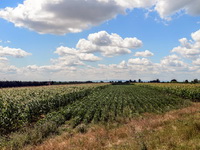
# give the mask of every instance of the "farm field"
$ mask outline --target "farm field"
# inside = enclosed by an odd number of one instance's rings
[[[19,128],[24,125],[38,120],[39,120],[40,116],[46,114],[51,111],[55,110],[63,106],[65,106],[71,103],[76,100],[76,99],[81,98],[87,95],[94,89],[101,86],[101,85],[94,84],[90,84],[88,85],[81,85],[69,86],[71,85],[63,86],[48,86],[44,87],[24,88],[17,88],[1,89],[0,92],[0,133],[2,134],[17,130]]]
[[[140,84],[140,82],[138,85],[146,86],[150,86],[153,87],[158,90],[162,90],[167,92],[170,93],[174,94],[181,97],[191,99],[192,101],[196,101],[200,102],[200,84],[192,84],[176,83],[163,83],[165,84],[161,83],[144,83]]]
[[[188,90],[193,91],[194,96],[190,98],[164,89],[164,87],[153,85],[140,84],[128,85],[89,84],[85,85],[57,86],[25,88],[1,89],[0,94],[1,99],[0,104],[0,134],[0,149],[18,149],[27,148],[41,143],[49,137],[65,133],[69,133],[72,137],[75,132],[85,134],[90,127],[97,126],[101,127],[102,125],[108,132],[113,128],[117,128],[126,124],[131,121],[143,118],[147,114],[151,114],[152,116],[156,116],[164,114],[168,112],[189,107],[194,104],[191,102],[199,99],[196,94],[196,88],[189,87]],[[35,147],[31,149],[37,149]]]

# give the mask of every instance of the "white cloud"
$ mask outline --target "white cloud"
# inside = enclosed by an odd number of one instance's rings
[[[199,42],[200,42],[200,30],[197,31],[191,34],[191,38],[192,37],[194,41]],[[199,43],[198,42],[198,44],[199,44]]]
[[[61,34],[65,34],[71,32],[79,32],[92,26],[95,26],[107,20],[114,18],[118,14],[124,14],[124,8],[116,3],[115,0],[107,0],[109,1],[101,0],[50,0],[52,1],[46,0],[24,0],[23,4],[19,4],[16,8],[12,8],[8,7],[0,11],[0,17],[1,17],[13,23],[18,27],[24,27],[37,32],[42,33]]]
[[[123,48],[134,49],[142,46],[142,42],[136,38],[135,37],[133,38],[126,38],[124,39],[117,34],[114,33],[110,34],[109,34],[105,31],[99,31],[101,32],[91,34],[88,36],[88,40],[94,44],[94,45],[99,46],[110,46]]]
[[[72,48],[70,48],[61,46],[59,47],[58,47],[54,53],[58,54],[59,56],[60,57],[56,59],[52,59],[51,62],[52,62],[54,66],[64,67],[79,66],[83,66],[86,64],[82,62],[84,61],[89,62],[93,62],[101,60],[101,58],[91,53],[84,53],[79,50]]]
[[[56,53],[61,56],[68,55],[66,54],[71,55],[75,55],[79,52],[75,49],[61,46],[57,48],[55,52]]]
[[[154,54],[148,50],[143,51],[145,52],[136,52],[134,56],[139,57],[149,57],[154,56]]]
[[[191,36],[193,40],[189,40],[185,38],[183,38],[179,40],[180,44],[180,46],[176,47],[171,50],[171,52],[173,52],[177,53],[186,58],[196,59],[200,57],[200,30],[197,31],[191,34]]]
[[[176,13],[181,11],[185,11],[185,13],[193,15],[200,15],[200,11],[199,7],[200,5],[200,1],[198,0],[175,0],[177,1],[171,0],[157,0],[156,7],[155,5],[155,10],[159,13],[160,17],[164,19],[170,19],[171,15],[175,14]]]
[[[79,40],[78,44],[77,42],[76,48],[80,50],[82,52],[90,52],[88,53],[95,52],[99,52],[104,56],[111,57],[117,55],[127,54],[131,53],[131,50],[129,49],[136,49],[142,46],[142,41],[134,37],[132,38],[124,38],[124,39],[117,34],[114,33],[110,34],[109,34],[105,31],[99,31],[101,32],[91,34],[88,36],[88,40],[84,39]]]
[[[115,0],[117,4],[125,8],[133,9],[134,8],[148,8],[155,4],[156,0],[141,0],[143,1],[139,0]]]
[[[199,58],[194,61],[193,62],[194,65],[199,66],[200,66],[200,58]]]
[[[9,60],[5,57],[0,57],[0,62],[8,61]]]
[[[101,60],[102,59],[98,57],[93,54],[81,53],[80,53],[76,56],[78,56],[80,60],[85,61],[91,61],[92,62]]]
[[[9,59],[7,57],[9,56],[17,58],[20,58],[25,57],[31,55],[31,54],[26,52],[23,50],[14,48],[4,47],[0,46],[0,72],[1,80],[2,78],[7,79],[7,77],[12,76],[13,80],[15,79],[15,75],[17,74],[20,69],[20,68],[17,67],[9,64]]]
[[[130,54],[131,52],[131,50],[126,48],[115,47],[111,46],[106,46],[108,47],[99,47],[102,49],[100,49],[103,56],[110,57],[112,57],[118,55]]]
[[[73,67],[66,67],[54,65],[40,66],[34,65],[30,65],[22,69],[25,70],[27,73],[27,71],[30,72],[28,71],[33,72],[37,72],[35,73],[39,72],[37,73],[46,72],[50,72],[50,73],[54,72],[58,72],[64,70],[75,70],[75,68]]]
[[[159,63],[154,63],[149,60],[145,58],[141,59],[140,58],[125,60],[117,64],[109,64],[107,65],[103,64],[99,64],[98,67],[84,65],[86,66],[80,67],[76,65],[65,65],[64,61],[69,60],[61,57],[58,62],[52,62],[52,65],[43,66],[31,65],[22,68],[18,68],[14,66],[7,66],[0,70],[1,79],[5,78],[8,80],[39,80],[39,81],[43,80],[47,80],[52,79],[50,80],[65,81],[75,81],[98,80],[121,80],[126,79],[124,80],[134,79],[151,80],[159,78],[162,81],[170,80],[174,78],[178,79],[180,81],[184,81],[186,78],[190,80],[197,78],[200,72],[200,67],[196,66],[190,66],[187,64],[181,63],[181,58],[175,55],[171,55],[166,57]],[[0,65],[1,68],[1,62]]]
[[[85,61],[98,61],[102,59],[98,57],[91,53],[98,52],[100,52],[103,56],[112,57],[118,55],[128,54],[131,53],[131,49],[136,49],[142,46],[142,41],[134,37],[132,38],[124,38],[124,39],[117,34],[111,33],[113,34],[109,34],[105,31],[99,31],[101,32],[90,34],[89,33],[88,39],[80,39],[77,44],[76,47],[76,49],[72,48],[64,47],[62,46],[58,47],[55,53],[59,54],[60,56],[69,55],[76,55],[80,60]]]
[[[90,28],[91,26],[95,26],[101,23],[116,17],[119,14],[125,14],[126,9],[140,8],[144,8],[152,6],[155,2],[155,0],[142,0],[144,1],[136,0],[125,0],[127,1],[121,0],[50,0],[52,1],[46,0],[25,0],[23,3],[14,8],[8,7],[0,10],[0,17],[13,23],[18,27],[24,27],[35,31],[39,33],[61,34],[65,34],[71,32],[81,32],[82,30]]]
[[[123,61],[117,66],[122,69],[124,68],[127,68],[128,67],[126,62],[124,61]]]
[[[14,48],[4,47],[0,46],[0,57],[3,56],[12,56],[18,58],[20,58],[31,55],[31,54],[21,49]]]
[[[57,59],[52,59],[51,61],[54,65],[63,67],[68,66],[79,66],[86,65],[79,59],[78,58],[78,57],[74,55],[75,56],[64,56],[60,57]]]
[[[173,48],[171,52],[175,52],[180,54],[184,57],[189,58],[194,58],[199,57],[200,53],[200,50],[196,49],[189,49],[185,47],[178,46],[178,47]]]
[[[137,58],[133,59],[129,59],[128,61],[128,65],[137,65],[148,66],[152,65],[152,62],[149,60],[145,58],[139,59],[141,58]]]
[[[161,60],[161,65],[167,67],[187,67],[187,64],[180,60],[182,59],[176,55],[170,55]]]
[[[97,65],[100,67],[98,68],[105,69],[109,69],[107,70],[112,69],[118,69],[115,71],[113,72],[116,72],[118,70],[118,71],[121,70],[128,69],[128,63],[127,65],[126,61],[123,60],[120,64],[111,64],[107,65],[101,64]]]
[[[94,55],[95,54],[88,53],[84,53],[79,50],[78,50],[71,48],[60,46],[60,48],[59,46],[55,52],[56,53],[60,56],[64,58],[68,57],[69,59],[69,56],[72,60],[72,58],[77,60],[84,61],[97,61],[101,60],[101,58]]]
[[[6,58],[2,58],[2,60],[0,57],[0,69],[1,67],[0,72],[1,78],[0,76],[1,79],[4,78],[6,79],[10,74],[14,75],[12,76],[14,80],[16,74],[20,69],[15,66],[11,65],[9,65],[8,60]]]
[[[142,8],[146,9],[153,8],[157,11],[161,18],[166,19],[170,19],[170,16],[178,12],[183,11],[186,13],[193,15],[199,15],[200,13],[199,4],[200,6],[200,1],[198,0],[142,0],[50,0],[25,0],[23,3],[14,8],[8,7],[0,10],[0,17],[8,21],[14,23],[18,27],[23,27],[37,32],[43,34],[47,34],[45,33],[64,35],[64,34],[74,32],[72,33],[80,32],[93,26],[96,26],[108,20],[115,18],[119,14],[125,14],[127,9]]]

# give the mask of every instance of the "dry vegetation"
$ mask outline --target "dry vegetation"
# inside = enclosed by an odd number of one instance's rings
[[[82,126],[88,131],[80,133],[81,130],[79,130],[80,126],[73,130],[68,129],[64,126],[61,128],[69,131],[68,132],[64,132],[59,136],[54,137],[50,138],[44,142],[40,145],[35,146],[31,146],[24,148],[27,150],[52,150],[56,149],[61,150],[81,150],[88,149],[86,150],[107,149],[124,149],[131,150],[146,149],[153,150],[157,149],[160,150],[179,149],[192,150],[196,150],[200,149],[200,103],[194,103],[192,106],[178,110],[171,111],[164,114],[152,114],[146,113],[139,117],[132,120],[126,120],[125,124],[112,124],[100,125]]]

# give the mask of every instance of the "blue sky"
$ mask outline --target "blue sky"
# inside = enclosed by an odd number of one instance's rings
[[[123,0],[79,0],[75,1],[67,0],[53,0],[50,2],[47,0],[33,1],[35,0],[0,0],[0,80],[54,80],[58,81],[87,80],[112,80],[116,79],[123,80],[136,79],[148,80],[159,79],[165,81],[175,78],[181,81],[186,79],[191,80],[195,78],[199,78],[200,70],[200,9],[197,7],[200,2],[197,0],[179,0],[175,3],[171,0],[146,0],[142,1],[136,0],[128,0],[124,2]]]

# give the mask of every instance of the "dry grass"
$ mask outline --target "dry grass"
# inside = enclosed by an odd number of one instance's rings
[[[114,124],[100,125],[92,125],[88,128],[86,133],[79,133],[74,131],[61,133],[62,135],[50,138],[41,144],[36,146],[29,146],[24,149],[29,150],[88,150],[109,149],[144,149],[145,144],[150,144],[149,149],[155,149],[155,143],[146,142],[149,138],[153,137],[152,133],[155,132],[155,133],[163,131],[166,126],[170,125],[173,130],[177,130],[177,125],[174,126],[170,124],[177,120],[181,120],[188,117],[188,116],[199,115],[200,111],[200,103],[193,103],[193,105],[189,107],[178,110],[171,111],[161,115],[145,113],[140,117],[127,121],[122,125],[117,124],[113,123]],[[164,146],[159,149],[164,149],[168,146]],[[172,148],[174,143],[169,143],[172,144]],[[191,143],[196,141],[190,141]]]

